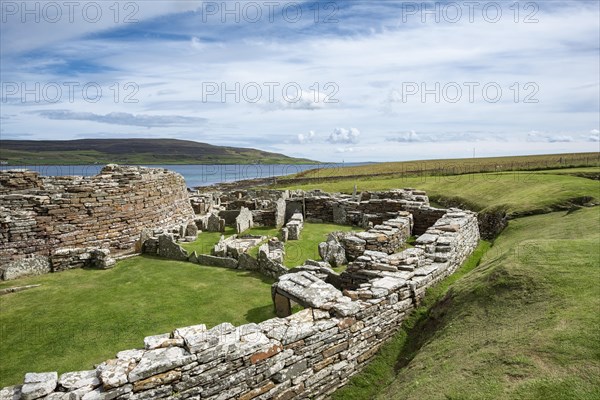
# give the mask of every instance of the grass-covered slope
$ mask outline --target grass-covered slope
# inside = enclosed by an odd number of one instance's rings
[[[257,274],[139,256],[121,261],[111,270],[76,270],[0,283],[0,288],[37,284],[43,286],[21,292],[0,296],[0,387],[21,383],[25,373],[33,371],[55,371],[62,372],[90,369],[92,365],[113,357],[118,351],[143,347],[144,336],[169,332],[178,327],[204,323],[210,327],[225,321],[238,325],[250,322],[258,322],[274,317],[270,287],[272,282]]]
[[[408,333],[402,332],[379,354],[380,360],[373,363],[347,387],[337,392],[336,399],[598,399],[600,393],[600,208],[594,207],[568,213],[564,212],[525,217],[512,221],[483,258],[480,265],[440,293],[432,292],[429,299],[430,308],[420,312],[409,325]]]
[[[114,163],[125,164],[250,164],[254,163],[271,164],[298,164],[314,163],[314,161],[289,157],[284,155],[250,148],[242,148],[218,146],[188,140],[166,139],[83,139],[63,141],[4,140],[0,141],[0,160],[8,161],[10,165],[34,165],[38,164],[53,165],[98,164]]]
[[[450,200],[454,203],[478,211],[488,208],[504,208],[510,213],[519,214],[549,212],[561,205],[568,207],[569,202],[600,202],[600,183],[594,180],[566,174],[554,174],[540,171],[532,172],[483,173],[449,176],[425,176],[419,177],[373,178],[356,180],[334,180],[285,186],[285,188],[303,189],[307,190],[319,188],[326,191],[351,193],[356,183],[358,190],[383,190],[394,188],[411,187],[426,190],[431,200],[442,202]]]

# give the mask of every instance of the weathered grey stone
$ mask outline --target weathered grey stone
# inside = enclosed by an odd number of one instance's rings
[[[235,327],[229,323],[222,323],[208,330],[206,328],[202,329],[202,325],[195,327],[181,328],[176,331],[176,334],[180,336],[185,340],[185,344],[191,353],[197,353],[210,348],[212,346],[218,341],[218,337],[234,331]]]
[[[129,372],[128,377],[130,382],[134,382],[175,368],[191,362],[195,360],[195,356],[188,353],[185,349],[178,347],[170,347],[168,348],[164,348],[146,351],[138,364]]]
[[[181,347],[184,343],[183,339],[179,338],[171,338],[170,334],[163,334],[159,335],[149,336],[144,339],[144,345],[146,350],[153,350],[153,349],[177,346]]]
[[[285,296],[290,298],[304,307],[312,307],[319,308],[328,303],[345,299],[341,292],[331,285],[319,279],[309,272],[304,271],[296,273],[283,275],[279,279],[274,285],[275,291]]]
[[[225,221],[217,215],[212,213],[208,214],[205,220],[204,230],[208,232],[222,232],[224,231]]]
[[[100,385],[100,381],[96,373],[96,370],[87,370],[89,371],[68,372],[61,375],[57,383],[68,391],[72,391],[84,387],[96,387]]]
[[[238,234],[243,232],[253,227],[253,216],[250,210],[245,207],[241,207],[239,215],[236,218],[236,230]]]
[[[111,359],[102,363],[96,368],[96,372],[102,383],[104,390],[107,390],[121,386],[128,382],[127,374],[134,364],[133,360],[115,359]]]
[[[67,392],[69,393],[61,392],[53,392],[44,397],[44,400],[75,400],[79,398],[75,393],[76,392]]]
[[[280,228],[284,225],[285,221],[286,203],[286,202],[283,196],[276,201],[275,210],[275,226],[276,228]]]
[[[127,394],[132,392],[134,385],[128,384],[123,386],[116,388],[108,390],[104,390],[103,388],[99,388],[95,390],[84,395],[81,400],[111,400]]]
[[[57,372],[49,372],[47,373],[27,373],[25,376],[24,383],[21,389],[21,399],[26,400],[34,400],[53,392],[57,385],[58,381],[58,376]]]
[[[13,386],[5,387],[0,390],[0,400],[19,400],[21,397],[21,385],[16,385],[18,386]]]
[[[173,333],[173,337],[176,338],[184,339],[189,336],[194,336],[202,334],[207,331],[207,328],[205,324],[198,324],[200,325],[196,325],[187,327],[177,328]]]
[[[290,380],[298,376],[307,370],[308,364],[308,360],[304,359],[300,361],[277,373],[273,376],[274,382],[281,383]]]
[[[341,266],[347,264],[346,254],[344,246],[340,243],[336,237],[331,234],[326,242],[321,242],[318,246],[319,253],[323,261],[328,263],[335,267]]]
[[[48,257],[37,255],[32,255],[22,259],[8,263],[8,264],[0,268],[0,276],[5,280],[11,280],[27,276],[39,275],[51,272],[50,263]]]
[[[395,291],[401,287],[407,285],[407,282],[405,280],[388,277],[377,279],[372,280],[371,283],[373,288],[382,288],[387,290],[390,292]]]
[[[193,220],[186,225],[185,230],[184,236],[188,236],[193,237],[195,238],[198,234],[198,228],[195,222]]]
[[[228,257],[220,257],[209,255],[203,254],[197,255],[197,263],[201,265],[221,267],[225,268],[236,269],[238,266],[238,260]]]
[[[116,260],[110,256],[110,250],[103,248],[94,248],[89,250],[90,257],[88,261],[88,267],[92,268],[101,269],[108,269],[112,268],[116,264]]]
[[[142,357],[145,352],[145,350],[138,349],[134,349],[132,350],[128,350],[122,351],[117,353],[116,358],[124,361],[137,363]]]
[[[158,239],[158,254],[159,256],[174,260],[185,261],[188,259],[188,252],[175,242],[172,235],[160,235]]]

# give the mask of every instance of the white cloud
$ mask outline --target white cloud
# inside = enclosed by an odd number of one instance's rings
[[[306,134],[302,134],[302,133],[297,135],[298,142],[301,144],[308,143],[312,143],[312,142],[315,137],[315,132],[311,130]]]
[[[150,115],[140,114],[136,115],[122,112],[112,112],[104,115],[87,112],[73,112],[66,110],[47,110],[34,112],[43,117],[53,120],[71,120],[90,121],[110,124],[134,126],[145,127],[149,128],[156,127],[160,127],[181,126],[193,124],[202,124],[206,122],[206,119],[202,118],[189,117],[176,115]]]
[[[336,148],[336,153],[352,153],[354,152],[354,148],[350,147],[343,147],[341,148]]]
[[[350,128],[348,129],[339,127],[334,129],[327,139],[328,143],[334,143],[353,144],[358,143],[360,132],[357,128]]]
[[[199,38],[195,36],[194,35],[191,39],[191,47],[197,50],[201,50],[205,48],[205,47]]]
[[[389,141],[402,142],[418,142],[422,141],[421,137],[413,130],[411,130],[411,131],[403,133],[388,139]]]
[[[527,142],[538,142],[557,143],[574,142],[575,140],[571,135],[559,134],[554,134],[542,133],[538,131],[530,131],[527,136]]]
[[[590,134],[588,140],[594,142],[600,142],[600,132],[598,129],[594,129],[590,131]]]
[[[292,86],[287,86],[288,89],[282,89],[289,83],[281,85],[274,91],[275,97],[271,103],[265,90],[263,94],[263,103],[266,109],[285,110],[316,110],[325,108],[326,104],[327,96],[322,92],[303,90],[296,90],[302,86],[294,82]]]

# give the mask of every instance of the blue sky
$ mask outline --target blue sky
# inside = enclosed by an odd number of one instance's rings
[[[325,161],[379,161],[481,156],[590,151],[600,151],[600,4],[597,0],[525,2],[470,2],[334,1],[142,1],[72,2],[31,1],[26,3],[2,0],[0,65],[2,86],[0,133],[2,139],[58,139],[139,137],[188,139],[220,145],[251,147]]]

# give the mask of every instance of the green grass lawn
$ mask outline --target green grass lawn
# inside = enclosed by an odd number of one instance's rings
[[[211,254],[214,247],[219,241],[221,236],[228,237],[236,233],[234,227],[225,227],[225,232],[201,232],[195,241],[191,242],[183,243],[183,242],[179,244],[190,253],[195,251],[199,254]]]
[[[429,292],[426,307],[413,316],[405,328],[379,354],[363,373],[353,378],[350,385],[336,392],[335,399],[592,399],[600,398],[600,255],[600,208],[594,207],[567,213],[553,213],[515,219],[496,240],[493,247],[484,255],[480,265],[465,274],[451,277],[453,283]]]
[[[289,240],[285,244],[286,255],[284,261],[285,266],[291,268],[301,265],[308,259],[321,260],[318,250],[318,244],[326,240],[328,234],[334,231],[363,231],[364,229],[357,227],[323,223],[305,223],[304,228],[300,235],[300,240]]]
[[[298,241],[292,240],[286,242],[285,247],[286,253],[284,261],[284,266],[291,268],[301,265],[308,259],[320,260],[318,249],[318,244],[326,240],[328,233],[335,231],[362,231],[362,228],[335,224],[313,223],[305,223],[304,228]],[[221,233],[215,232],[203,232],[198,235],[198,239],[193,242],[180,244],[189,252],[196,251],[200,254],[210,254],[214,246],[220,239]],[[255,227],[243,233],[248,234],[270,237],[279,237],[280,229],[269,227]],[[250,249],[248,253],[252,256],[256,258],[258,254],[258,248],[260,245]],[[227,227],[224,233],[226,237],[235,233],[235,229]],[[346,267],[338,267],[336,271],[340,272]]]
[[[307,190],[320,188],[326,191],[351,193],[356,182],[359,191],[368,190],[384,190],[395,188],[411,187],[425,190],[433,201],[452,199],[462,203],[474,210],[482,210],[492,208],[503,207],[510,213],[537,212],[550,212],[554,206],[568,203],[570,200],[587,196],[593,197],[596,202],[600,201],[600,182],[589,179],[563,174],[554,174],[538,172],[508,172],[498,174],[494,173],[445,176],[435,176],[361,179],[358,183],[354,180],[342,180],[296,185],[284,188],[289,189],[303,189]]]
[[[238,325],[250,322],[258,322],[274,317],[270,287],[273,282],[254,273],[202,266],[190,263],[164,260],[143,256],[122,260],[111,270],[76,270],[0,283],[0,288],[42,283],[41,287],[0,297],[0,387],[21,383],[26,372],[55,371],[62,372],[89,369],[95,364],[111,358],[120,350],[143,347],[144,336],[169,332],[178,327],[204,323],[210,327],[225,321]]]

